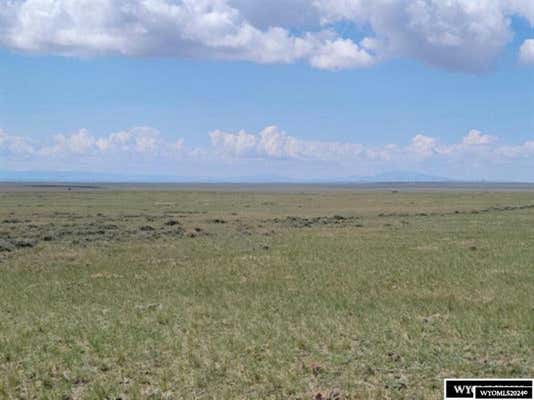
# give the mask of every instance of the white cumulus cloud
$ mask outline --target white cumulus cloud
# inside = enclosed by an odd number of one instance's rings
[[[520,48],[520,61],[525,64],[527,64],[534,65],[534,39],[529,39],[524,41]]]
[[[34,152],[34,148],[30,142],[26,139],[22,137],[18,136],[10,135],[1,129],[0,130],[0,154],[15,155],[30,155]]]
[[[361,25],[369,24],[373,31],[376,50],[383,58],[394,57],[411,57],[432,65],[471,72],[483,71],[491,66],[502,49],[512,37],[509,15],[521,11],[516,8],[506,7],[506,1],[496,0],[382,0],[367,1],[360,0],[314,0],[327,21],[348,20]]]
[[[290,136],[275,126],[269,126],[264,129],[258,134],[252,134],[241,131],[237,133],[228,133],[220,131],[215,131],[210,134],[213,149],[218,153],[227,156],[257,158],[268,158],[283,159],[287,158],[298,159],[314,159],[321,160],[336,159],[340,157],[349,158],[364,155],[364,147],[358,144],[347,143],[303,140]]]
[[[415,155],[419,157],[426,158],[438,153],[439,153],[438,140],[435,138],[429,137],[421,134],[417,134],[412,140],[411,144],[408,149]]]
[[[312,59],[334,43],[339,47],[337,35],[319,30],[299,35],[292,35],[288,29],[275,25],[260,29],[249,22],[238,9],[225,0],[76,0],[10,0],[0,11],[0,42],[3,46],[19,50],[67,55],[85,55],[116,54],[130,56],[171,56],[253,61],[261,63],[288,63]],[[347,39],[346,47],[350,48],[350,54],[344,49],[337,50],[333,60],[325,64],[327,69],[368,66],[370,55],[356,44]],[[339,58],[342,52],[340,63],[336,65],[335,60]],[[322,68],[320,61],[316,66]],[[258,2],[255,7],[262,7]]]
[[[269,126],[256,133],[243,131],[227,132],[216,130],[208,134],[211,141],[209,146],[190,148],[180,139],[162,135],[157,129],[149,127],[135,127],[101,136],[95,136],[85,129],[69,134],[61,134],[39,140],[32,140],[12,135],[0,130],[0,155],[5,167],[15,165],[19,168],[27,169],[58,168],[62,170],[81,169],[85,171],[127,171],[132,174],[142,174],[150,171],[161,173],[178,170],[179,165],[190,169],[202,165],[206,173],[215,175],[234,166],[246,174],[250,171],[260,172],[266,168],[283,171],[289,165],[297,171],[304,167],[316,171],[328,170],[330,174],[350,176],[352,170],[367,171],[405,169],[441,165],[443,169],[455,166],[461,173],[475,167],[483,173],[485,167],[524,164],[528,169],[534,157],[534,139],[518,144],[502,144],[497,137],[473,129],[455,142],[447,143],[436,137],[418,134],[406,143],[386,144],[374,147],[365,143],[310,140],[292,136],[275,126]]]
[[[122,153],[155,154],[174,152],[181,150],[183,143],[182,139],[172,142],[165,141],[158,130],[150,127],[135,127],[128,130],[116,132],[100,137],[93,136],[90,132],[84,129],[72,134],[58,134],[53,136],[53,140],[51,145],[43,145],[37,150],[40,154],[48,156],[73,154],[78,155],[114,155]]]
[[[522,16],[534,25],[534,6],[528,0],[275,0],[0,0],[0,46],[21,51],[57,54],[71,56],[96,56],[106,54],[129,56],[167,56],[249,61],[260,63],[285,63],[306,62],[316,68],[331,70],[368,67],[388,58],[408,57],[442,68],[478,73],[489,69],[512,37],[511,16]],[[521,49],[521,60],[529,62],[532,58],[531,43],[526,40]],[[352,24],[358,33],[351,37],[346,36],[345,24]]]
[[[493,143],[498,139],[496,137],[491,135],[483,134],[477,130],[473,129],[469,131],[468,135],[464,137],[462,143],[467,146],[478,145],[487,145]]]
[[[519,145],[498,145],[496,136],[485,134],[475,129],[470,130],[458,143],[444,143],[440,139],[420,134],[415,135],[407,145],[397,144],[388,144],[376,147],[358,143],[321,141],[306,140],[290,136],[274,125],[266,128],[257,134],[249,133],[242,131],[235,133],[215,131],[210,134],[213,152],[226,158],[245,159],[288,159],[305,161],[314,160],[331,162],[380,163],[385,164],[399,162],[399,163],[422,162],[436,160],[446,160],[465,161],[477,159],[482,159],[486,162],[498,162],[504,158],[519,158],[534,154],[534,142],[529,141]]]

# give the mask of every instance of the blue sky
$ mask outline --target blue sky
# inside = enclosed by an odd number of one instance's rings
[[[534,40],[534,2],[457,0],[446,3],[431,0],[386,2],[378,1],[368,10],[362,1],[275,1],[267,6],[258,1],[204,0],[197,2],[163,0],[125,1],[98,0],[83,8],[61,0],[17,0],[0,12],[0,23],[7,27],[0,34],[0,171],[69,171],[225,179],[239,177],[270,176],[297,179],[338,179],[401,170],[412,171],[460,179],[534,180]],[[146,32],[140,39],[129,24],[132,20]],[[407,17],[415,28],[405,28]],[[151,11],[149,22],[142,16]]]

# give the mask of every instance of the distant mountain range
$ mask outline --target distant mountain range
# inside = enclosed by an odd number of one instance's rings
[[[202,183],[369,183],[400,182],[453,182],[454,180],[448,178],[409,171],[390,171],[371,176],[349,176],[345,178],[314,178],[298,179],[275,175],[255,175],[224,178],[202,177],[183,177],[171,175],[132,175],[120,174],[65,171],[26,171],[22,172],[6,171],[0,171],[0,181],[9,182],[88,182],[93,183],[97,182],[152,183],[191,183],[195,182]]]
[[[189,179],[175,176],[157,175],[136,175],[93,172],[59,171],[0,171],[0,181],[9,182],[71,182],[104,183],[109,183],[122,182],[126,183],[147,182],[159,182],[163,183],[180,182],[196,182],[196,179]]]
[[[28,171],[22,172],[0,171],[0,181],[15,182],[124,182],[149,182],[167,183],[180,182],[189,183],[193,182],[208,183],[224,182],[233,183],[294,183],[298,182],[307,183],[362,183],[385,182],[451,182],[448,178],[407,171],[393,171],[365,177],[354,176],[345,178],[315,178],[297,179],[274,175],[258,175],[223,178],[203,177],[182,177],[170,175],[135,175],[100,173],[79,172],[65,171],[61,172],[55,171]]]

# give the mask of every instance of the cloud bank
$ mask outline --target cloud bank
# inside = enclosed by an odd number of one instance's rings
[[[418,134],[405,144],[386,144],[382,146],[370,146],[360,143],[304,140],[287,134],[276,126],[268,126],[259,133],[214,131],[209,134],[210,145],[202,147],[190,147],[181,139],[170,139],[152,127],[136,127],[99,137],[83,129],[71,134],[59,134],[42,141],[36,141],[9,134],[0,129],[0,154],[9,170],[73,170],[89,172],[125,172],[132,174],[177,174],[185,168],[201,168],[205,175],[215,176],[220,172],[226,176],[244,171],[259,173],[266,171],[282,173],[288,168],[310,179],[322,173],[321,178],[354,176],[359,174],[410,168],[421,170],[430,167],[438,170],[441,175],[448,176],[453,172],[457,178],[467,178],[466,172],[475,167],[482,174],[481,178],[492,179],[489,174],[492,169],[526,164],[531,172],[534,158],[534,140],[516,144],[502,144],[497,136],[483,133],[474,129],[468,132],[455,143],[445,143],[438,138]],[[513,175],[506,178],[514,180]]]
[[[370,67],[384,60],[401,57],[412,58],[437,67],[468,72],[480,72],[489,69],[512,37],[511,18],[517,15],[534,25],[534,6],[528,0],[298,0],[130,0],[0,0],[0,46],[18,51],[75,56],[119,55],[124,56],[166,56],[191,58],[249,61],[259,63],[288,63],[305,62],[317,69],[332,70]],[[532,41],[526,40],[520,50],[520,59],[527,64],[533,63]],[[349,37],[345,36],[348,26],[359,32]]]

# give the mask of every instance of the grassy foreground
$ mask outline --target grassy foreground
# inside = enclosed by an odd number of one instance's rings
[[[109,189],[98,191],[0,192],[0,399],[441,399],[443,377],[528,377],[534,375],[534,192],[477,192],[307,191],[303,192],[119,191]]]

